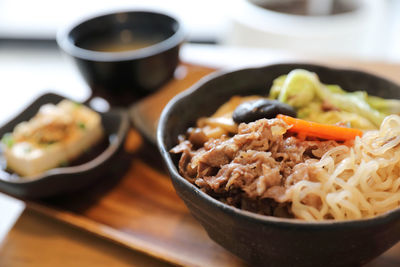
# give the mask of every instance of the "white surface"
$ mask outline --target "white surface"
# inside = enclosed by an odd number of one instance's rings
[[[365,57],[373,57],[376,52],[375,50],[380,40],[376,37],[378,33],[378,29],[385,23],[384,19],[386,2],[373,0],[352,0],[352,2],[358,3],[359,8],[352,12],[344,13],[331,16],[301,16],[281,13],[269,10],[258,6],[246,0],[232,0],[232,10],[230,20],[230,29],[226,36],[225,43],[232,45],[263,47],[285,49],[290,51],[311,53],[322,55],[339,55]]]
[[[400,62],[400,15],[399,17],[400,11],[400,0],[389,0],[391,5],[388,7],[389,11],[388,10],[389,15],[387,19],[389,20],[388,24],[390,24],[392,28],[382,28],[383,35],[387,34],[388,38],[386,41],[386,46],[380,48],[385,59],[391,61],[396,62]]]
[[[0,124],[3,124],[19,111],[43,93],[51,91],[68,97],[78,101],[83,101],[90,96],[90,90],[86,85],[78,74],[72,63],[57,50],[44,47],[39,47],[28,49],[22,47],[8,46],[2,45],[0,52],[0,86],[2,94],[0,98]]]
[[[42,0],[0,0],[0,38],[54,38],[57,30],[61,26],[75,19],[88,14],[102,11],[118,9],[135,9],[148,8],[171,13],[177,16],[183,23],[187,31],[189,39],[215,39],[225,43],[232,41],[233,36],[228,35],[232,25],[232,16],[238,16],[238,19],[250,18],[249,22],[257,20],[237,3],[245,0],[204,0],[200,1],[194,0],[165,0],[96,0],[74,0],[64,1]],[[364,24],[374,24],[375,29],[369,28],[368,32],[373,32],[365,44],[369,48],[363,48],[362,54],[372,58],[394,61],[400,61],[400,5],[399,0],[358,0],[368,2],[379,8],[373,17],[369,17]],[[257,41],[251,40],[245,44],[251,46],[260,46]],[[279,28],[281,24],[275,21],[267,28],[275,27]],[[322,25],[315,24],[313,28],[320,26],[329,35],[330,31]],[[345,41],[338,46],[346,48]],[[349,25],[349,29],[353,29],[359,26]],[[272,47],[264,43],[263,47]],[[382,14],[378,19],[377,13]],[[373,21],[380,20],[378,24]],[[246,25],[246,31],[250,28]],[[347,53],[348,56],[354,56],[351,54]],[[244,39],[249,38],[247,34]],[[355,50],[355,54],[360,52]]]
[[[75,19],[88,14],[118,9],[152,9],[172,13],[184,22],[184,27],[188,29],[188,37],[199,38],[213,38],[218,35],[225,22],[224,6],[231,0],[204,0],[200,1],[190,0],[185,1],[179,0],[170,0],[166,1],[160,0],[116,0],[112,1],[106,0],[70,0],[66,1],[38,0],[33,1],[27,0],[0,0],[0,37],[5,36],[17,38],[25,37],[32,38],[55,38],[56,31],[61,26]]]
[[[22,212],[25,206],[23,202],[7,196],[1,193],[0,194],[0,244],[9,231],[12,227]]]
[[[190,44],[182,47],[180,56],[183,61],[196,64],[218,68],[234,68],[251,67],[261,65],[270,64],[274,62],[281,62],[290,60],[292,58],[289,53],[283,50],[273,49],[228,46],[202,45]]]

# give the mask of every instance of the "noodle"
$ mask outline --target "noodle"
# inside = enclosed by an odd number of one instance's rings
[[[223,105],[210,117],[200,118],[197,122],[197,126],[205,136],[192,134],[188,141],[197,141],[198,151],[193,150],[192,146],[188,148],[180,169],[186,178],[208,192],[212,192],[216,196],[220,196],[223,201],[242,208],[248,208],[254,205],[254,212],[264,212],[263,207],[267,210],[273,210],[274,206],[268,207],[269,204],[262,204],[259,209],[255,203],[266,198],[272,199],[275,206],[282,204],[288,211],[288,216],[309,221],[317,221],[330,219],[343,220],[370,218],[400,206],[400,116],[394,115],[387,116],[383,121],[379,130],[366,131],[362,136],[349,143],[337,143],[333,146],[326,149],[322,153],[318,152],[311,158],[304,158],[302,162],[296,162],[296,166],[302,164],[300,170],[316,170],[313,174],[288,175],[297,168],[288,165],[289,170],[286,174],[280,162],[287,160],[288,151],[281,152],[271,150],[271,140],[266,137],[261,138],[259,131],[252,137],[238,144],[250,142],[254,153],[249,153],[250,149],[244,146],[237,154],[241,158],[252,158],[254,159],[237,163],[234,159],[236,154],[226,155],[224,151],[219,152],[219,144],[226,141],[234,143],[235,137],[238,132],[238,125],[232,120],[232,114],[236,107],[243,102],[260,99],[260,96],[239,97],[235,96]],[[255,170],[260,162],[257,158],[256,153],[264,153],[261,158],[271,158],[275,165],[271,166],[264,162],[261,167],[262,171],[257,176],[251,177],[251,170]],[[282,127],[271,126],[271,134],[277,136],[285,134],[286,130],[282,132]],[[277,184],[268,184],[271,175],[283,179]],[[248,197],[252,202],[248,206],[239,201],[243,196]],[[228,161],[209,160],[221,153],[223,159]],[[207,148],[202,147],[204,136],[210,141]],[[295,153],[299,155],[304,154],[304,149],[300,145]],[[177,145],[176,153],[184,152]],[[191,168],[184,168],[188,162]],[[241,168],[247,164],[247,171]],[[306,140],[297,135],[298,140]],[[205,153],[210,158],[204,159]],[[278,185],[279,191],[273,189]],[[215,166],[216,162],[223,162]]]
[[[290,187],[287,193],[292,202],[292,211],[296,218],[307,220],[321,220],[328,219],[343,220],[369,218],[386,212],[400,205],[400,117],[395,115],[389,115],[382,123],[380,130],[366,132],[361,138],[357,137],[353,147],[339,146],[331,149],[317,162],[312,162],[318,170],[318,175],[315,176],[316,181],[301,181]],[[317,202],[308,203],[308,198],[318,196],[320,204],[316,205]]]

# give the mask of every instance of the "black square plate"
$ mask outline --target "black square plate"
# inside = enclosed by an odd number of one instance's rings
[[[104,113],[100,113],[107,143],[94,155],[86,161],[73,166],[53,168],[39,175],[32,177],[21,177],[4,169],[0,170],[0,191],[19,197],[26,198],[43,198],[75,191],[84,187],[90,184],[100,177],[101,175],[109,166],[110,161],[120,153],[123,147],[123,143],[129,128],[129,120],[125,111],[119,110],[112,110]],[[33,102],[22,112],[2,127],[0,129],[0,136],[13,131],[14,127],[19,123],[31,119],[38,111],[41,106],[48,103],[56,104],[66,98],[59,95],[49,93],[41,96]],[[4,156],[2,160],[4,163]]]

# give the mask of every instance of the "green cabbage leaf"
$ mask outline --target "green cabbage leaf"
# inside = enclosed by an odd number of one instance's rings
[[[296,69],[285,75],[283,75],[275,79],[270,91],[269,97],[280,101],[290,105],[297,109],[298,117],[304,119],[321,123],[338,124],[344,124],[354,128],[365,129],[374,129],[378,128],[385,117],[390,114],[396,113],[400,113],[400,101],[393,99],[385,99],[374,96],[370,96],[364,91],[347,92],[338,85],[328,85],[321,83],[316,74],[302,69]]]

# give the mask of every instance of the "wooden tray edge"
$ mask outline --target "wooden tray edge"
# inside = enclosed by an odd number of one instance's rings
[[[48,217],[75,228],[87,232],[103,239],[133,250],[140,252],[146,255],[160,260],[177,266],[197,266],[190,262],[186,261],[168,254],[168,251],[159,248],[155,248],[151,243],[145,242],[129,235],[125,235],[106,225],[97,222],[93,222],[87,219],[83,216],[79,216],[67,211],[60,212],[60,211],[29,201],[25,201],[26,208],[35,211]]]

